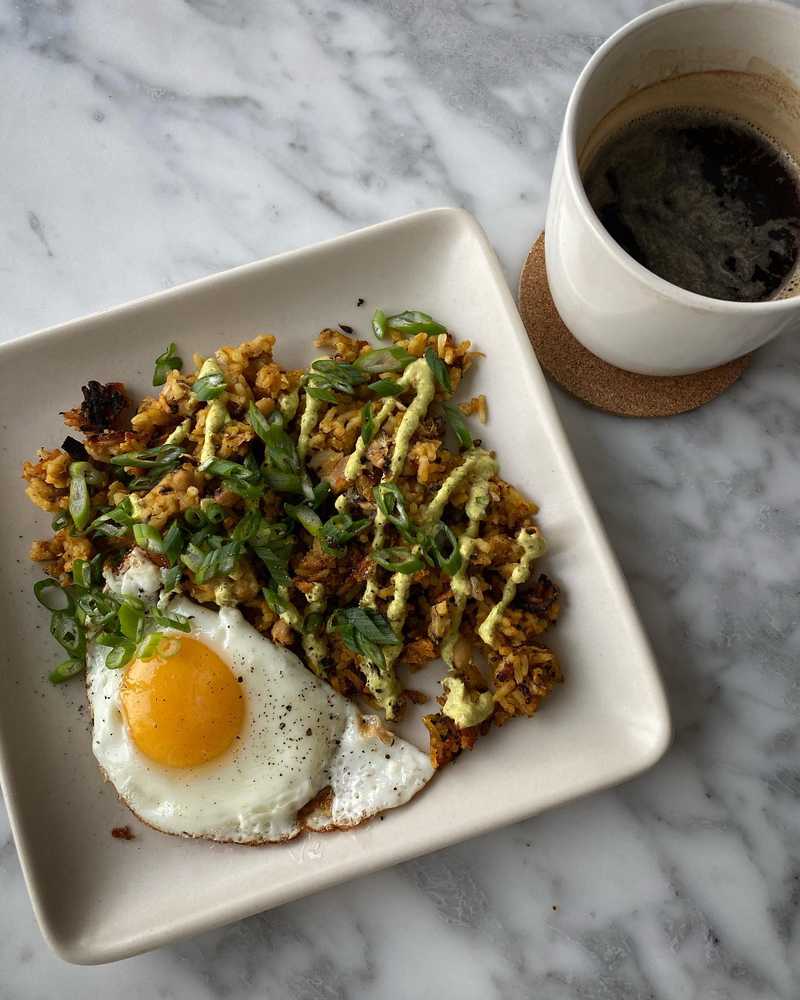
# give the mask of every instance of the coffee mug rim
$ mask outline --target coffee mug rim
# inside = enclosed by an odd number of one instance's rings
[[[608,233],[590,203],[580,175],[577,147],[577,121],[579,107],[597,69],[607,56],[623,39],[646,23],[677,11],[702,8],[744,6],[787,12],[800,22],[800,9],[779,0],[672,0],[634,18],[615,31],[593,54],[580,74],[569,99],[564,120],[565,159],[566,177],[578,206],[588,224],[605,247],[632,276],[658,294],[697,309],[734,313],[776,313],[798,307],[800,297],[767,300],[758,302],[740,302],[715,298],[684,289],[654,274],[629,255]]]

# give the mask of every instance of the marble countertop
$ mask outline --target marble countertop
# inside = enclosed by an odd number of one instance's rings
[[[632,783],[471,842],[115,966],[87,970],[68,966],[49,953],[36,928],[5,819],[0,824],[0,998],[244,998],[503,998],[635,1000],[789,998],[800,996],[800,766],[798,762],[800,545],[797,460],[800,449],[800,343],[787,337],[759,352],[743,381],[707,409],[666,421],[629,421],[598,414],[554,390],[561,416],[660,658],[675,724],[675,744],[659,766]],[[0,72],[3,82],[0,206],[0,337],[7,338],[225,268],[420,208],[460,204],[475,214],[495,244],[513,288],[524,255],[543,223],[551,166],[565,102],[580,68],[606,35],[651,4],[640,0],[379,0],[282,2],[188,0],[132,5],[119,0],[1,0]]]

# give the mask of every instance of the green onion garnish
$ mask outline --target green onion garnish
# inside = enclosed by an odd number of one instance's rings
[[[339,400],[335,393],[331,390],[323,388],[319,388],[315,386],[309,385],[306,390],[307,394],[312,398],[321,401],[328,402],[332,404],[338,404]]]
[[[72,522],[68,511],[62,511],[53,518],[51,525],[53,531],[58,531],[66,527]]]
[[[436,381],[442,389],[448,393],[452,393],[452,387],[449,372],[446,365],[439,357],[434,347],[427,347],[424,357],[433,374]]]
[[[257,510],[250,510],[241,518],[231,533],[232,540],[239,542],[246,542],[253,538],[258,530],[262,520],[261,513]]]
[[[385,664],[385,658],[382,647],[398,645],[399,641],[385,617],[374,609],[359,607],[339,608],[329,617],[326,630],[337,633],[346,647],[375,664],[381,666]]]
[[[219,504],[210,498],[206,498],[201,501],[201,508],[210,524],[218,525],[222,523],[227,515],[226,510]]]
[[[189,527],[196,530],[207,523],[205,513],[198,507],[189,507],[184,512],[184,519]]]
[[[300,504],[294,505],[284,504],[284,509],[287,514],[303,526],[310,534],[314,536],[318,535],[322,527],[322,522],[318,514],[308,506],[304,504]]]
[[[372,329],[374,334],[377,339],[382,340],[386,337],[386,328],[387,318],[385,312],[378,308],[375,311],[372,317]]]
[[[405,574],[412,574],[424,568],[424,561],[407,547],[389,547],[376,550],[371,553],[371,558],[379,565],[391,572],[397,572]]]
[[[135,523],[133,526],[133,533],[136,544],[142,548],[154,553],[161,554],[163,551],[163,542],[160,532],[156,528],[149,524],[143,523]]]
[[[449,576],[454,576],[461,566],[462,560],[458,540],[449,526],[442,522],[438,522],[429,537],[431,549],[436,565]]]
[[[327,554],[337,556],[343,554],[344,546],[371,523],[368,518],[354,520],[347,512],[341,512],[330,517],[324,524],[320,532],[320,543],[323,549]]]
[[[69,469],[70,481],[68,503],[69,514],[77,530],[81,533],[88,526],[91,515],[91,502],[89,490],[89,484],[98,485],[103,479],[103,475],[88,462],[72,462]]]
[[[153,632],[146,636],[140,644],[136,652],[138,659],[145,660],[151,659],[156,655],[163,636],[157,632]]]
[[[144,613],[142,609],[138,607],[128,598],[125,598],[118,611],[119,624],[122,635],[126,638],[137,642],[141,637],[144,624]]]
[[[70,658],[61,662],[49,675],[49,680],[54,684],[60,684],[82,672],[85,668],[85,664],[82,659]]]
[[[74,559],[72,567],[72,574],[74,585],[87,590],[91,585],[91,569],[88,561],[81,559]]]
[[[182,566],[176,562],[176,564],[169,568],[164,577],[164,593],[171,593],[177,589],[182,573]]]
[[[412,335],[420,332],[424,332],[430,335],[439,335],[446,332],[446,328],[434,320],[428,314],[418,311],[406,311],[400,314],[393,315],[386,318],[386,328],[399,332],[405,335]]]
[[[447,422],[450,427],[454,432],[458,440],[461,449],[468,450],[473,447],[473,440],[468,428],[465,418],[458,406],[448,403],[444,403],[443,408]]]
[[[128,641],[123,641],[110,650],[106,657],[105,666],[110,669],[119,669],[126,665],[133,655],[135,651],[136,647],[135,643]]]
[[[258,409],[251,400],[248,408],[247,419],[253,429],[257,435],[262,441],[266,441],[270,425],[267,419]]]
[[[196,398],[204,402],[218,398],[225,391],[226,387],[225,376],[219,372],[213,372],[196,380],[192,386],[192,391]]]
[[[367,402],[361,410],[362,426],[360,436],[365,445],[369,445],[373,439],[375,434],[375,423],[372,411],[371,404]]]
[[[263,595],[270,609],[279,617],[284,614],[289,610],[288,604],[274,588],[268,587],[264,587],[262,590]]]
[[[56,640],[67,652],[73,658],[83,658],[85,651],[85,636],[83,631],[73,614],[67,611],[54,611],[51,617],[51,633]]]
[[[289,525],[284,523],[272,524],[263,521],[256,534],[249,543],[250,548],[253,552],[263,563],[276,586],[289,586],[291,579],[287,569],[294,541],[290,534]]]
[[[151,468],[176,462],[181,458],[183,451],[180,445],[170,444],[166,444],[137,452],[128,452],[113,456],[110,461],[113,465],[128,468],[132,467],[141,468]]]
[[[396,346],[367,351],[359,356],[355,362],[355,366],[362,371],[372,374],[377,374],[385,372],[400,372],[417,359],[401,346]]]
[[[415,542],[415,532],[406,509],[404,497],[402,491],[395,482],[383,482],[376,485],[374,489],[374,497],[377,507],[390,523],[394,525],[407,541]]]
[[[180,524],[177,520],[173,520],[163,537],[161,545],[161,551],[168,561],[170,566],[174,566],[178,559],[183,548],[184,542],[183,532],[181,528]]]
[[[74,607],[74,602],[70,594],[54,579],[48,577],[36,582],[33,587],[34,594],[38,601],[48,610],[52,612],[63,611],[71,611]]]
[[[368,385],[370,391],[380,398],[399,395],[404,391],[404,387],[400,385],[395,381],[390,379],[382,379]]]
[[[164,385],[168,375],[171,370],[175,369],[181,371],[183,364],[182,358],[178,356],[176,352],[177,348],[175,343],[170,343],[167,349],[160,355],[156,357],[152,385],[157,386]]]
[[[151,616],[156,624],[163,628],[169,628],[186,633],[191,632],[191,626],[189,620],[186,616],[176,613],[167,616],[156,607],[151,610]]]

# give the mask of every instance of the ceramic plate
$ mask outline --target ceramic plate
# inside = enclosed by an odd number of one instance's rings
[[[573,459],[548,391],[492,249],[472,217],[456,209],[420,213],[198,281],[88,318],[31,335],[0,348],[4,390],[0,395],[0,490],[6,501],[0,525],[0,556],[7,573],[1,612],[4,663],[0,672],[0,759],[3,789],[33,905],[46,939],[65,960],[81,963],[108,962],[219,925],[517,820],[630,777],[656,762],[669,741],[668,711],[654,661],[629,594]],[[88,717],[79,680],[54,689],[45,678],[59,655],[48,634],[48,617],[31,596],[31,585],[39,575],[27,559],[29,541],[48,534],[49,518],[26,501],[18,469],[42,444],[57,445],[66,433],[58,413],[76,404],[86,379],[124,380],[136,396],[150,391],[153,359],[174,339],[185,358],[268,331],[279,335],[275,355],[288,367],[303,367],[315,356],[313,340],[322,327],[346,322],[368,337],[370,313],[378,304],[389,312],[418,307],[441,319],[460,339],[467,338],[487,354],[470,377],[472,391],[487,393],[490,421],[481,431],[484,444],[497,450],[503,476],[541,504],[540,523],[550,544],[546,569],[566,590],[564,616],[552,636],[567,678],[533,720],[520,720],[492,733],[435,778],[430,788],[406,806],[351,832],[312,835],[284,845],[250,848],[181,840],[152,831],[134,819],[101,780],[90,749]],[[418,720],[409,719],[403,732],[423,747],[428,744]],[[128,822],[136,834],[132,842],[111,838],[110,829]]]

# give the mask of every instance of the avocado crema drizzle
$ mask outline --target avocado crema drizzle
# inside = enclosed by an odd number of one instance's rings
[[[464,611],[471,592],[468,572],[471,555],[490,502],[489,482],[498,469],[496,460],[485,449],[473,448],[443,482],[423,513],[420,527],[432,528],[439,520],[451,495],[462,485],[469,482],[470,488],[466,509],[468,524],[458,540],[462,563],[450,581],[455,603],[450,628],[441,645],[441,655],[450,671],[441,683],[447,695],[443,711],[462,728],[479,724],[493,712],[493,700],[490,692],[470,698],[463,682],[454,672],[454,655]],[[401,651],[413,574],[397,572],[393,575],[393,596],[386,610],[386,617],[398,639],[397,645],[384,647],[384,662],[379,664],[362,657],[368,689],[390,720],[397,718],[402,689],[395,671],[395,663]],[[388,482],[395,480],[404,467],[411,442],[435,395],[436,383],[433,372],[425,359],[421,357],[409,365],[398,380],[399,387],[415,389],[415,397],[405,411],[395,434],[393,452],[388,473],[381,481]],[[524,552],[505,585],[502,596],[479,628],[480,638],[489,646],[494,645],[494,629],[515,597],[518,586],[529,578],[534,560],[545,551],[544,541],[536,528],[523,528],[516,537]],[[307,395],[299,430],[298,455],[305,462],[313,432],[325,407],[323,403]],[[322,661],[326,651],[324,638],[303,634],[303,647],[316,673],[323,673]],[[360,436],[344,467],[344,479],[353,482],[361,470],[367,444]],[[362,607],[375,608],[378,588],[376,566],[373,561],[360,603]],[[383,547],[387,517],[376,504],[372,552]],[[397,407],[398,395],[387,398],[373,420],[376,434]],[[324,598],[313,592],[308,598],[315,611],[324,611]],[[302,619],[293,608],[289,624],[302,632]],[[336,500],[337,509],[342,510],[346,504],[343,493]]]

